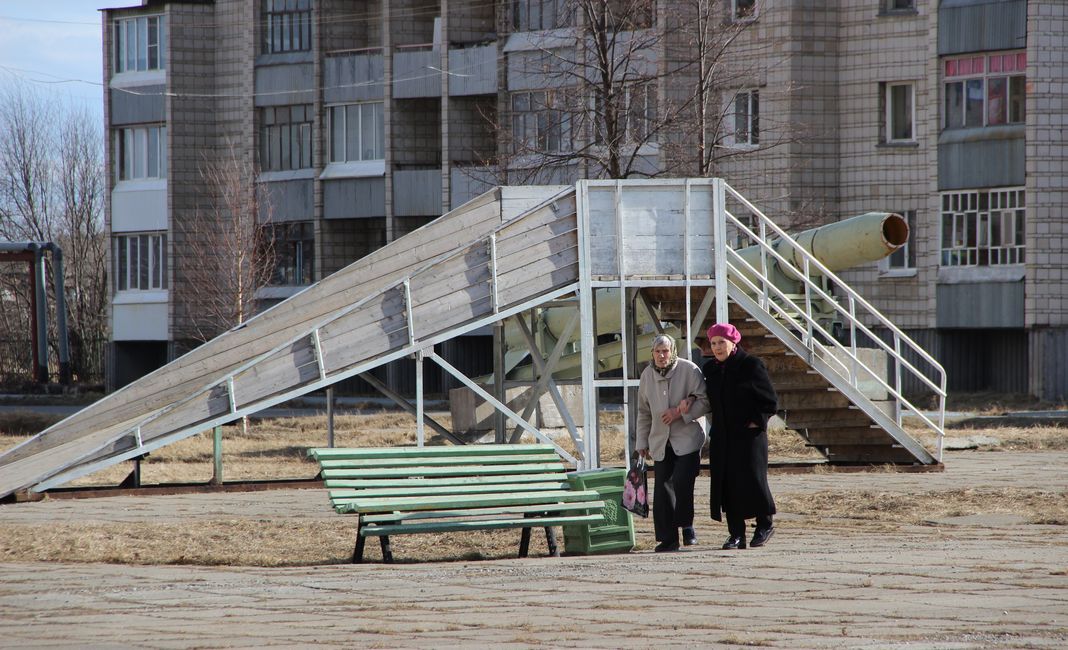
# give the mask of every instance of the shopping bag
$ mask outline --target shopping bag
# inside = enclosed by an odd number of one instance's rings
[[[646,469],[645,460],[641,455],[635,454],[631,462],[625,481],[622,502],[625,509],[643,518],[648,517],[649,512]]]

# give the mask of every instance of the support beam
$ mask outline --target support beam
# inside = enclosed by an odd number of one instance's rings
[[[541,441],[552,445],[560,455],[570,462],[579,464],[579,460],[560,446],[553,440],[521,418],[518,414],[488,393],[476,383],[434,352],[428,352],[428,357],[496,408],[501,411]]]
[[[389,388],[386,384],[369,373],[364,373],[359,375],[362,379],[371,385],[384,395],[392,400],[407,412],[413,415],[417,415],[417,408],[413,405],[403,396]],[[438,433],[452,442],[459,445],[466,444],[464,440],[450,431],[424,412],[423,417],[423,421]]]
[[[222,485],[223,479],[222,446],[222,426],[217,426],[213,428],[213,475],[211,481],[211,485]]]
[[[578,444],[580,440],[572,419],[552,377],[552,373],[560,359],[579,321],[579,314],[577,311],[568,321],[547,362],[541,358],[541,353],[532,334],[526,324],[521,318],[516,318],[519,328],[531,350],[531,358],[539,374],[539,379],[531,389],[531,395],[522,415],[523,419],[527,420],[535,408],[542,393],[548,388],[556,406],[563,418],[573,440]],[[516,426],[509,441],[511,444],[517,443],[521,435],[521,428]]]

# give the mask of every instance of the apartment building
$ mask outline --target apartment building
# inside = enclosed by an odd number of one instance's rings
[[[194,317],[201,307],[191,273],[205,252],[185,225],[213,201],[204,179],[205,165],[235,157],[255,170],[258,221],[274,243],[271,281],[256,294],[261,306],[270,305],[501,182],[564,182],[607,175],[603,143],[617,137],[629,143],[627,175],[721,175],[784,226],[807,226],[873,210],[900,211],[913,226],[909,245],[886,260],[844,274],[872,303],[931,351],[947,368],[951,390],[993,390],[1063,400],[1068,394],[1068,278],[1064,270],[1068,234],[1065,130],[1068,8],[1058,0],[709,0],[702,15],[699,3],[615,3],[612,11],[628,15],[608,31],[626,31],[631,54],[629,82],[618,85],[624,115],[607,134],[596,126],[602,104],[558,64],[594,61],[580,0],[455,1],[269,0],[144,1],[136,6],[103,10],[110,194],[106,219],[112,239],[112,342],[110,386],[120,386],[195,346]],[[709,24],[732,42],[715,61],[706,104],[718,118],[700,124],[680,118],[702,68],[679,61],[695,49],[692,26]],[[478,337],[447,352],[478,365],[489,355]],[[401,366],[388,381],[404,386]],[[704,166],[694,152],[708,152]]]

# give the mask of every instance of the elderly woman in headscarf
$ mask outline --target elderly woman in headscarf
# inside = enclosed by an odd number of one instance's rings
[[[661,334],[652,341],[652,362],[642,372],[639,385],[637,426],[635,450],[644,457],[655,461],[655,479],[653,497],[653,513],[657,552],[679,550],[679,529],[682,528],[682,542],[687,545],[697,544],[697,537],[693,526],[694,510],[694,485],[699,471],[700,453],[705,441],[704,425],[700,419],[708,410],[704,379],[698,366],[690,361],[678,358],[675,338]]]
[[[767,422],[777,409],[777,397],[764,363],[757,357],[747,354],[739,345],[741,334],[732,324],[714,324],[707,332],[713,357],[703,365],[711,416],[709,457],[711,479],[710,506],[712,518],[721,522],[721,510],[726,515],[729,536],[722,549],[746,549],[746,519],[755,518],[756,526],[750,547],[762,547],[774,533],[773,516],[776,510],[767,478],[768,452]]]

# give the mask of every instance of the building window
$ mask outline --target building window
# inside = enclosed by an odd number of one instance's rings
[[[269,235],[273,243],[274,259],[274,269],[270,282],[272,286],[301,286],[313,283],[314,239],[313,224],[309,222],[292,222],[266,226],[269,230]]]
[[[571,21],[567,0],[516,0],[513,4],[513,26],[516,32],[537,31],[548,30],[569,25]]]
[[[984,55],[944,60],[945,93],[944,124],[946,129],[964,128],[1023,123],[1025,119],[1026,52]]]
[[[730,5],[731,17],[733,21],[738,22],[755,20],[758,16],[758,9],[756,0],[730,0]]]
[[[745,90],[737,93],[731,99],[727,111],[727,115],[725,144],[729,146],[755,146],[759,144],[759,92],[755,90]]]
[[[916,8],[915,4],[915,0],[882,0],[882,9],[886,12],[914,12]]]
[[[573,148],[571,116],[564,108],[565,91],[531,91],[511,94],[513,148],[515,152],[531,151],[553,153],[571,152]]]
[[[261,155],[260,166],[263,171],[278,171],[311,168],[312,121],[313,117],[312,105],[303,105],[269,107],[261,109]]]
[[[312,17],[311,0],[265,0],[263,46],[263,53],[276,53],[300,51],[309,51],[311,47],[311,23]]]
[[[943,193],[941,215],[942,231],[941,260],[942,266],[982,266],[1023,264],[1025,260],[1025,193],[1023,189],[998,189],[994,190],[977,190]]]
[[[915,257],[916,225],[916,210],[906,210],[897,212],[906,220],[908,227],[908,238],[904,245],[882,260],[882,266],[881,270],[885,273],[890,273],[913,270],[916,268]]]
[[[619,141],[625,143],[637,143],[652,142],[656,140],[656,135],[651,131],[656,127],[657,111],[657,85],[652,82],[629,84],[619,93],[621,100],[618,112]],[[608,140],[603,119],[598,119],[594,121],[594,143],[605,145]],[[603,99],[598,96],[595,114],[604,116]]]
[[[117,236],[113,238],[113,264],[116,291],[138,291],[167,289],[167,269],[166,246],[167,235],[163,233],[144,233]]]
[[[166,20],[164,16],[144,16],[133,18],[119,19],[114,22],[114,69],[116,73],[165,69]]]
[[[167,170],[167,128],[163,126],[149,126],[147,127],[124,128],[116,130],[116,149],[117,175],[119,180],[133,180],[166,178]]]
[[[329,107],[330,153],[330,162],[341,162],[379,160],[384,159],[384,143],[383,102],[363,103]]]
[[[913,128],[915,115],[914,84],[910,83],[889,83],[879,84],[882,88],[882,101],[884,122],[881,142],[890,143],[915,142],[915,137]]]

